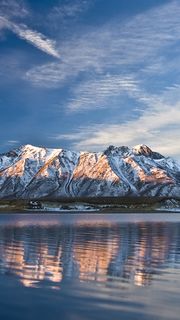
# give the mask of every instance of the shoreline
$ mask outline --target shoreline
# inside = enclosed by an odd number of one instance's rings
[[[65,214],[63,215],[70,214],[82,214],[87,215],[85,214],[90,214],[94,215],[94,214],[98,215],[99,214],[103,215],[112,214],[145,214],[143,215],[151,214],[155,215],[156,214],[176,214],[180,213],[180,208],[176,209],[166,209],[146,210],[116,210],[111,209],[109,210],[72,210],[44,210],[38,209],[30,210],[32,209],[18,210],[7,210],[9,211],[4,210],[0,210],[0,215],[5,214],[11,214],[9,215],[16,214],[28,214],[34,216],[32,215],[40,214],[44,215],[59,214]]]
[[[29,213],[33,215],[37,213],[44,214],[71,214],[75,213],[82,214],[103,214],[105,215],[109,213],[120,214],[139,213],[146,214],[150,213],[154,214],[163,213],[180,213],[180,199],[173,199],[175,198],[167,199],[156,198],[156,197],[152,199],[142,198],[135,199],[133,198],[94,198],[90,199],[84,198],[78,198],[53,200],[48,200],[44,199],[38,200],[17,200],[9,199],[0,200],[0,213],[8,214],[19,213],[24,214]]]

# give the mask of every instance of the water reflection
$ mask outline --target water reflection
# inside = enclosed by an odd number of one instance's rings
[[[64,223],[60,220],[54,225],[29,225],[22,226],[18,224],[10,224],[0,225],[0,273],[3,274],[17,276],[24,286],[43,286],[43,280],[49,281],[49,285],[56,288],[60,287],[63,281],[90,281],[103,282],[108,285],[115,283],[130,282],[136,285],[141,286],[150,285],[155,275],[162,271],[163,267],[180,267],[180,224],[155,222],[153,223],[144,222],[134,223],[125,223],[105,221],[95,221],[90,223],[85,220],[72,223]]]

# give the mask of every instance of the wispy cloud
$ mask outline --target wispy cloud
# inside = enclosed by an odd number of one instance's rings
[[[0,11],[1,15],[3,15],[10,18],[11,17],[26,17],[29,13],[29,12],[25,3],[23,0],[1,0],[0,3]]]
[[[14,18],[24,18],[28,13],[27,9],[25,7],[23,2],[19,0],[20,1],[16,1],[8,0],[6,1],[2,0],[0,4],[0,30],[4,29],[8,29],[12,31],[14,33],[20,38],[28,42],[37,48],[46,53],[57,58],[61,57],[56,47],[56,41],[51,39],[48,39],[46,36],[39,32],[30,28],[29,28],[24,24],[16,22],[14,22]]]
[[[76,18],[77,16],[83,12],[85,12],[91,6],[94,1],[95,0],[88,1],[90,0],[66,0],[63,5],[61,1],[58,6],[57,4],[51,11],[48,18],[52,20],[53,19],[57,20],[57,19],[61,20],[61,24],[62,22],[62,20],[64,20],[68,18],[73,19],[71,18]]]
[[[20,143],[20,141],[16,140],[8,140],[6,144],[11,146],[16,145]]]
[[[179,86],[177,86],[170,89],[170,88],[164,91],[161,96],[147,96],[146,103],[147,101],[147,106],[137,120],[130,120],[125,123],[118,124],[118,119],[115,120],[115,124],[110,124],[106,123],[102,124],[93,124],[90,126],[79,128],[77,131],[70,134],[62,135],[56,135],[55,139],[59,140],[66,139],[72,141],[72,147],[78,150],[103,150],[109,145],[113,144],[118,146],[123,145],[127,145],[132,146],[140,143],[144,143],[161,152],[162,154],[169,155],[176,157],[180,157],[180,151],[177,144],[178,144],[180,133],[180,129],[179,125],[180,121],[180,95]],[[146,95],[144,92],[144,98]]]
[[[17,34],[20,38],[25,40],[44,52],[57,58],[61,57],[57,49],[56,48],[56,42],[53,40],[49,39],[41,33],[30,29],[25,25],[21,24],[19,25],[12,23],[10,25],[11,32],[12,31]]]
[[[132,77],[128,76],[112,75],[108,74],[103,77],[97,77],[87,81],[77,86],[72,90],[72,95],[76,98],[72,98],[68,104],[67,107],[68,110],[75,111],[85,110],[102,107],[107,107],[110,103],[112,106],[113,102],[117,102],[117,100],[122,94],[135,95],[139,89],[137,85],[138,81]]]
[[[0,16],[0,28],[3,29],[8,29],[12,31],[14,33],[20,38],[28,42],[37,48],[44,52],[57,58],[61,57],[56,47],[56,42],[53,40],[49,39],[41,33],[34,30],[29,29],[26,25],[22,24],[19,24],[19,25],[8,20],[7,18]]]
[[[61,43],[61,61],[36,67],[27,73],[27,79],[36,85],[40,86],[53,87],[63,86],[68,80],[77,78],[80,74],[87,78],[87,74],[95,74],[99,75],[116,72],[120,69],[122,74],[127,74],[129,70],[136,72],[141,68],[148,67],[149,63],[153,62],[160,56],[164,54],[164,48],[170,47],[180,39],[180,24],[179,20],[180,10],[180,6],[178,1],[173,1],[165,5],[158,7],[136,16],[129,21],[124,22],[119,19],[100,27],[78,34],[76,38],[72,38]]]
[[[85,14],[90,10],[97,1],[98,0],[60,0],[56,2],[55,6],[53,6],[47,15],[46,20],[47,21],[43,21],[43,23],[48,29],[48,30],[56,35],[60,42],[66,38],[66,37],[71,38],[75,31],[75,30],[79,30],[79,23],[82,23],[81,17]]]
[[[5,17],[1,16],[0,17],[0,30],[5,28],[9,28],[9,22]]]

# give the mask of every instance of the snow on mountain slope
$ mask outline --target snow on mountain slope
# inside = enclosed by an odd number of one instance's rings
[[[51,149],[36,147],[29,145],[25,145],[0,156],[0,198],[37,198],[46,196],[50,197],[75,196],[129,196],[133,195],[140,196],[180,196],[180,165],[175,161],[169,157],[165,158],[161,154],[154,152],[148,147],[144,145],[138,145],[131,149],[125,146],[119,147],[110,146],[102,153],[75,152],[61,149]]]
[[[114,172],[109,164],[108,159],[106,155],[101,153],[84,153],[86,152],[80,154],[80,156],[78,164],[74,171],[72,181],[72,186],[74,195],[79,196],[89,196],[93,195],[102,196],[112,196],[119,193],[123,195],[126,187],[120,177]]]

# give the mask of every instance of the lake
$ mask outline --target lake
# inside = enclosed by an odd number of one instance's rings
[[[171,320],[175,319],[179,320],[180,304],[180,213],[148,214],[71,214],[0,214],[0,221],[0,320],[7,320],[33,320],[37,319],[66,320],[139,320],[143,319],[154,320],[164,319]]]

